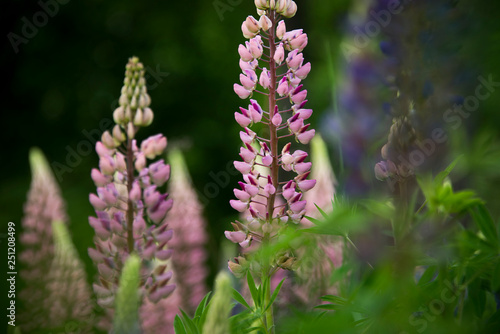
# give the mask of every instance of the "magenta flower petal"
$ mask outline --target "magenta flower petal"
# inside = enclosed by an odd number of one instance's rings
[[[311,189],[315,186],[316,182],[316,180],[305,180],[298,182],[298,184],[297,184],[301,191],[307,191]]]

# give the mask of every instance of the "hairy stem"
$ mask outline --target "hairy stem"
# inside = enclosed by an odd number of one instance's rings
[[[276,81],[277,83],[276,65],[274,59],[276,48],[275,41],[276,13],[273,9],[268,15],[272,23],[271,27],[269,30],[269,58],[270,76],[271,74],[269,90],[269,119],[272,120],[275,114],[276,100]],[[278,160],[278,142],[277,127],[271,122],[269,122],[270,142],[271,155],[273,159],[270,170],[273,186],[278,190],[278,173],[279,169]],[[270,194],[267,205],[267,221],[271,224],[274,214],[275,198],[276,194]],[[274,333],[274,329],[273,306],[271,305],[266,311],[265,315],[267,328],[271,334]],[[270,272],[267,264],[263,270],[262,285],[267,278],[270,286]],[[270,291],[270,287],[265,292],[265,306],[269,304],[271,296]],[[269,237],[266,232],[265,238]]]
[[[269,63],[271,79],[270,77],[269,96],[269,105],[270,121],[275,114],[276,98],[276,65],[274,61],[274,56],[276,51],[275,40],[275,33],[276,15],[275,11],[270,11],[268,15],[272,23],[272,25],[269,31],[269,38],[270,58]],[[277,190],[278,186],[278,144],[277,129],[275,125],[269,122],[270,141],[271,156],[274,158],[270,167],[273,185]],[[268,204],[268,215],[267,219],[271,222],[274,212],[275,194],[269,195]]]
[[[134,250],[133,223],[134,217],[134,213],[133,204],[132,200],[128,197],[127,202],[127,210],[126,214],[127,224],[127,241],[129,253],[132,253]],[[127,142],[127,155],[126,159],[127,163],[127,193],[130,194],[134,180],[133,150],[132,149],[132,140],[130,137]]]

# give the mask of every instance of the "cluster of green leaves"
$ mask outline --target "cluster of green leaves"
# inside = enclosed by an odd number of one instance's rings
[[[341,332],[346,333],[472,333],[491,333],[500,331],[500,245],[499,222],[492,219],[483,202],[470,190],[454,191],[448,176],[458,161],[454,161],[450,166],[436,176],[418,176],[419,189],[402,209],[389,199],[377,200],[366,200],[354,205],[340,199],[335,200],[332,213],[328,215],[323,212],[324,219],[313,221],[316,225],[307,232],[342,236],[346,242],[343,265],[332,273],[330,279],[338,288],[338,294],[323,297],[323,304],[319,305],[311,312],[296,312],[293,316],[279,321],[279,333]]]
[[[176,334],[198,334],[202,333],[203,327],[205,323],[208,312],[210,308],[210,304],[209,300],[211,293],[210,291],[202,300],[198,306],[192,319],[185,311],[181,310],[181,316],[176,315],[174,322],[174,329]]]
[[[242,295],[237,290],[233,289],[233,298],[244,307],[244,310],[232,318],[232,327],[233,333],[246,333],[265,334],[272,333],[274,324],[267,324],[265,318],[267,311],[272,308],[285,279],[281,280],[281,281],[271,295],[270,294],[270,279],[266,276],[261,284],[257,286],[249,270],[247,273],[247,285],[250,292],[253,303],[248,303]],[[270,298],[266,298],[269,294]]]

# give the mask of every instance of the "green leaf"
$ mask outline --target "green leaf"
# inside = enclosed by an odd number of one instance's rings
[[[470,213],[477,225],[480,230],[486,239],[493,247],[498,248],[499,244],[497,231],[494,223],[489,213],[483,204],[478,204],[475,209],[470,209]]]
[[[322,304],[324,305],[319,305],[314,307],[314,309],[318,309],[331,310],[337,310],[341,308],[341,306],[340,305],[328,304]]]
[[[486,295],[485,291],[481,288],[481,281],[480,279],[476,279],[470,284],[469,285],[469,296],[473,306],[474,306],[474,311],[476,315],[480,318],[482,318],[486,305]]]
[[[498,260],[494,269],[493,270],[491,283],[492,287],[492,291],[495,292],[499,290],[500,288],[500,260]]]
[[[347,299],[345,299],[345,298],[333,295],[326,295],[321,297],[322,300],[332,303],[332,304],[345,305],[348,303]]]
[[[269,304],[266,307],[264,311],[264,312],[271,307],[271,306],[274,302],[277,297],[282,286],[286,278],[283,278],[276,288],[271,296]]]
[[[460,155],[444,170],[439,173],[438,174],[435,178],[435,184],[442,184],[444,180],[451,172],[454,168],[458,162],[463,156],[464,155]]]
[[[180,310],[182,314],[182,319],[185,326],[188,334],[199,334],[199,331],[196,325],[192,319],[191,319],[187,313],[185,313],[181,308]]]
[[[429,266],[422,275],[418,282],[419,287],[420,286],[424,286],[431,282],[436,274],[437,268],[437,266]]]
[[[244,298],[237,290],[233,289],[233,299],[234,299],[239,303],[248,309],[252,309],[251,308]]]
[[[194,318],[198,320],[201,317],[205,310],[207,305],[208,299],[211,294],[209,291],[199,304],[195,312],[194,317]]]
[[[247,281],[250,292],[256,306],[260,306],[260,295],[259,290],[256,286],[253,278],[249,270],[247,273]]]
[[[174,330],[176,334],[187,334],[185,326],[181,319],[178,315],[176,315],[174,321]]]

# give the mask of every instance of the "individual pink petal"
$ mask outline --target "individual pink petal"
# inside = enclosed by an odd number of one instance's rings
[[[305,79],[309,73],[311,69],[311,65],[310,62],[309,62],[304,65],[303,65],[295,71],[295,75],[299,78],[301,79]]]
[[[282,61],[283,63],[285,53],[283,45],[283,43],[280,43],[276,49],[274,56],[274,62],[275,60],[276,64],[281,65]]]
[[[239,199],[240,201],[244,202],[248,202],[249,199],[250,201],[251,196],[245,191],[237,189],[234,189],[233,191],[235,195],[235,197]]]
[[[297,184],[300,190],[304,192],[309,190],[313,188],[315,186],[316,182],[316,180],[305,180],[298,182],[298,184]]]
[[[252,61],[254,57],[252,55],[248,49],[244,46],[240,44],[238,48],[238,52],[242,60],[246,62]]]
[[[297,137],[298,141],[303,144],[308,144],[315,134],[315,130],[313,129],[312,129],[299,134]]]
[[[249,97],[252,93],[252,92],[246,89],[242,86],[238,84],[233,84],[235,85],[233,87],[235,92],[241,99],[245,99]]]
[[[281,125],[282,121],[282,117],[281,117],[280,113],[275,113],[275,114],[272,119],[271,121],[273,125],[277,126]]]
[[[247,76],[243,74],[240,74],[240,81],[243,87],[247,90],[251,91],[255,89],[256,83]]]
[[[160,260],[165,261],[169,259],[172,255],[173,251],[170,249],[167,249],[158,251],[155,252],[155,257]]]
[[[248,205],[247,203],[244,203],[238,200],[230,200],[230,205],[236,210],[240,212],[244,212],[247,209]]]
[[[260,85],[265,89],[269,89],[268,88],[270,84],[270,74],[268,70],[264,67],[261,73],[259,81]]]
[[[105,210],[108,206],[108,204],[103,200],[96,195],[92,193],[89,196],[89,200],[92,205],[95,209],[100,211]]]
[[[303,162],[295,164],[294,169],[298,174],[301,174],[306,172],[310,170],[312,163],[310,162]]]
[[[240,126],[245,127],[246,127],[252,123],[252,121],[250,118],[243,115],[237,112],[235,112],[235,119]]]
[[[298,213],[305,209],[305,208],[307,201],[303,200],[305,201],[297,201],[290,205],[291,212]]]
[[[234,164],[235,168],[243,174],[247,174],[250,173],[251,169],[252,169],[252,165],[249,164],[244,162],[238,161],[234,161]]]
[[[286,77],[284,77],[280,82],[276,91],[280,96],[284,96],[288,94],[289,90],[289,87],[288,82],[286,79]]]
[[[259,22],[252,16],[248,16],[244,22],[247,27],[248,30],[253,33],[258,33],[260,29]]]
[[[98,169],[94,168],[91,172],[91,176],[96,186],[99,187],[105,186],[107,183],[111,182],[111,178],[112,179],[109,175],[103,175]]]
[[[304,119],[304,120],[309,118],[312,114],[313,110],[311,109],[299,109],[296,114],[298,114],[300,118]]]
[[[262,159],[262,164],[267,165],[265,166],[269,166],[271,165],[273,160],[272,156],[268,155],[265,155]]]
[[[241,29],[244,37],[248,39],[255,37],[256,33],[255,32],[251,32],[248,28],[248,27],[245,20],[242,24]]]
[[[304,125],[303,119],[299,118],[289,124],[289,127],[290,131],[295,134],[296,133],[300,131],[300,130]]]
[[[302,64],[303,60],[303,54],[298,52],[300,51],[298,50],[294,50],[288,54],[286,61],[289,68],[293,70],[297,70]]]
[[[246,239],[246,235],[244,232],[240,231],[225,231],[224,233],[227,239],[235,243],[239,243],[244,241]]]
[[[281,40],[286,32],[286,26],[284,20],[282,20],[278,23],[276,31],[276,36]],[[282,3],[287,3],[284,1],[282,1]]]
[[[249,163],[254,160],[256,155],[249,150],[245,148],[240,148],[240,155],[245,162]]]
[[[292,95],[291,99],[294,104],[299,104],[304,101],[307,96],[307,90],[303,90],[299,92],[293,95]]]

